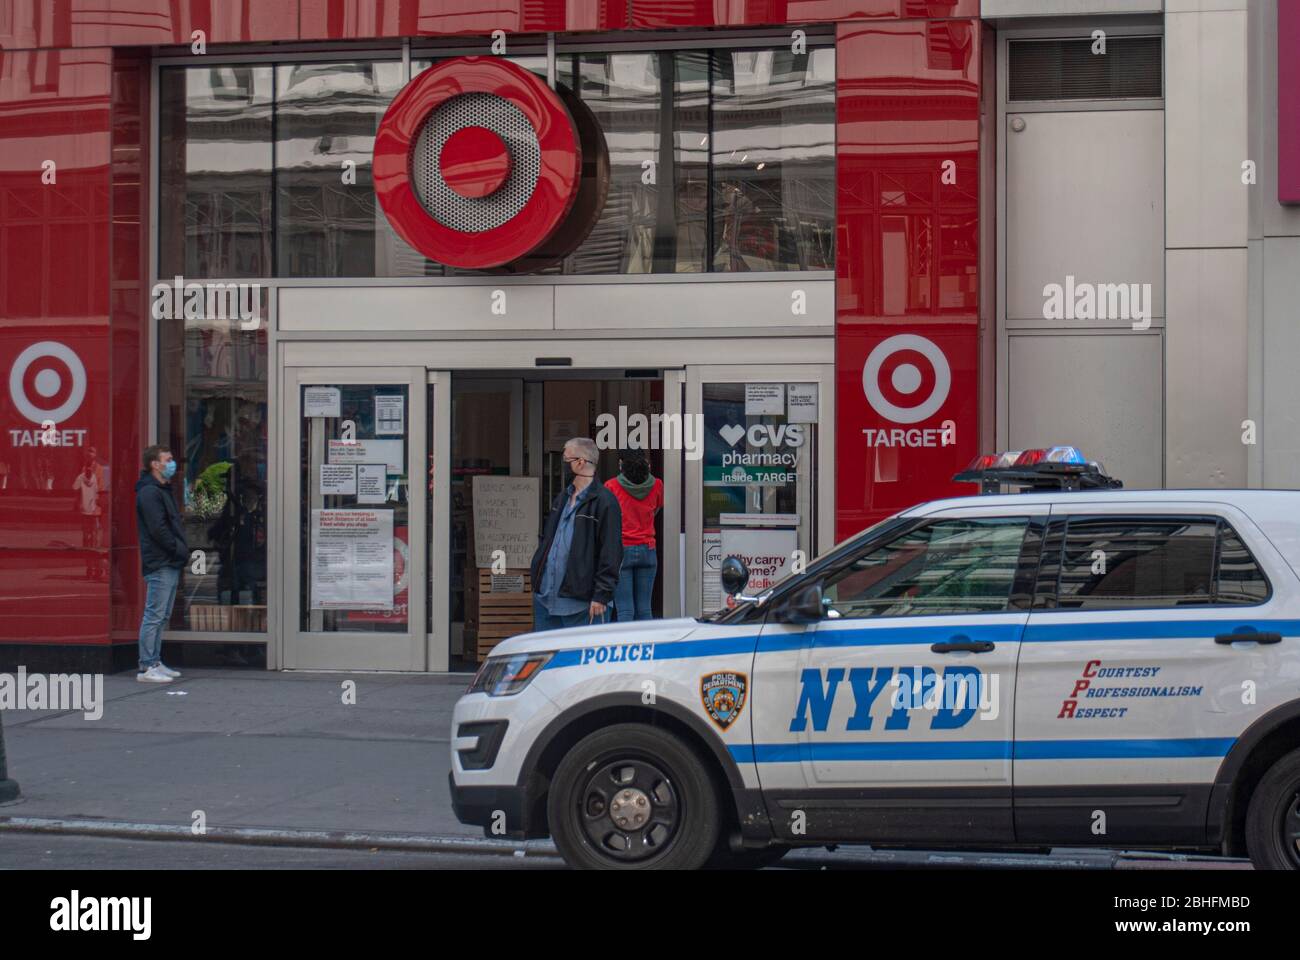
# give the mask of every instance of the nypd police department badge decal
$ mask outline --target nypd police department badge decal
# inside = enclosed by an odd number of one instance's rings
[[[745,674],[734,672],[718,672],[705,675],[701,678],[701,694],[705,710],[720,729],[725,731],[738,716],[744,707],[747,691],[747,678]]]

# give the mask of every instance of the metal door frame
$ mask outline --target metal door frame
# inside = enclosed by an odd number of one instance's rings
[[[685,370],[686,380],[684,416],[702,415],[702,388],[704,383],[738,383],[755,382],[816,383],[818,387],[818,436],[816,489],[809,492],[818,510],[809,559],[829,549],[834,541],[835,512],[834,505],[835,424],[834,409],[835,368],[833,363],[821,364],[792,363],[752,365],[688,365]],[[685,567],[687,595],[682,598],[685,615],[700,616],[702,611],[703,566],[699,547],[703,542],[703,458],[685,462]]]
[[[298,469],[280,470],[280,508],[271,528],[281,530],[277,561],[280,569],[275,638],[278,665],[284,669],[425,671],[431,669],[429,642],[424,622],[428,569],[426,497],[415,494],[425,486],[415,482],[427,462],[426,369],[422,367],[374,367],[342,365],[347,355],[346,345],[339,344],[339,366],[285,367],[280,382],[280,409],[286,429],[281,430],[279,458],[282,465],[298,464]],[[408,535],[409,556],[408,595],[408,628],[404,634],[353,632],[314,633],[300,629],[302,575],[302,515],[300,438],[306,422],[302,416],[300,386],[317,384],[404,385],[408,387],[407,419]]]

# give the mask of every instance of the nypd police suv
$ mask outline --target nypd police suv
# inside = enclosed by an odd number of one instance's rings
[[[757,597],[739,596],[747,575],[736,559],[724,564],[724,585],[735,607],[711,618],[617,624],[518,636],[497,646],[454,711],[451,787],[456,815],[492,836],[553,837],[568,864],[593,868],[753,866],[774,861],[792,846],[837,843],[986,849],[1077,845],[1204,850],[1249,856],[1258,867],[1300,869],[1300,491],[1125,491],[1071,447],[982,457],[957,479],[1021,493],[932,501],[882,521]]]

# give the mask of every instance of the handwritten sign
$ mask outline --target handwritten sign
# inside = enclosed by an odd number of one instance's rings
[[[539,528],[539,482],[538,478],[521,477],[473,476],[472,503],[476,561],[479,568],[491,567],[493,553],[498,550],[504,551],[508,568],[528,567],[536,547]]]

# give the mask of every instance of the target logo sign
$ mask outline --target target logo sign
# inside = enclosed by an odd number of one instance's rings
[[[42,341],[30,345],[18,355],[10,371],[9,390],[16,410],[33,423],[40,424],[51,421],[57,424],[65,421],[77,412],[85,397],[87,386],[86,370],[76,353],[66,345],[55,341]]]
[[[493,57],[460,57],[441,62],[415,77],[393,100],[376,133],[373,166],[375,190],[383,211],[398,234],[415,249],[436,262],[465,269],[536,270],[564,258],[584,240],[599,217],[608,190],[609,164],[607,147],[593,114],[566,88],[551,89],[542,78],[504,59]]]
[[[943,352],[933,341],[915,334],[901,334],[887,338],[872,350],[863,366],[862,381],[864,393],[869,404],[881,417],[898,424],[915,424],[933,417],[942,407],[950,392],[952,381],[950,366]]]

